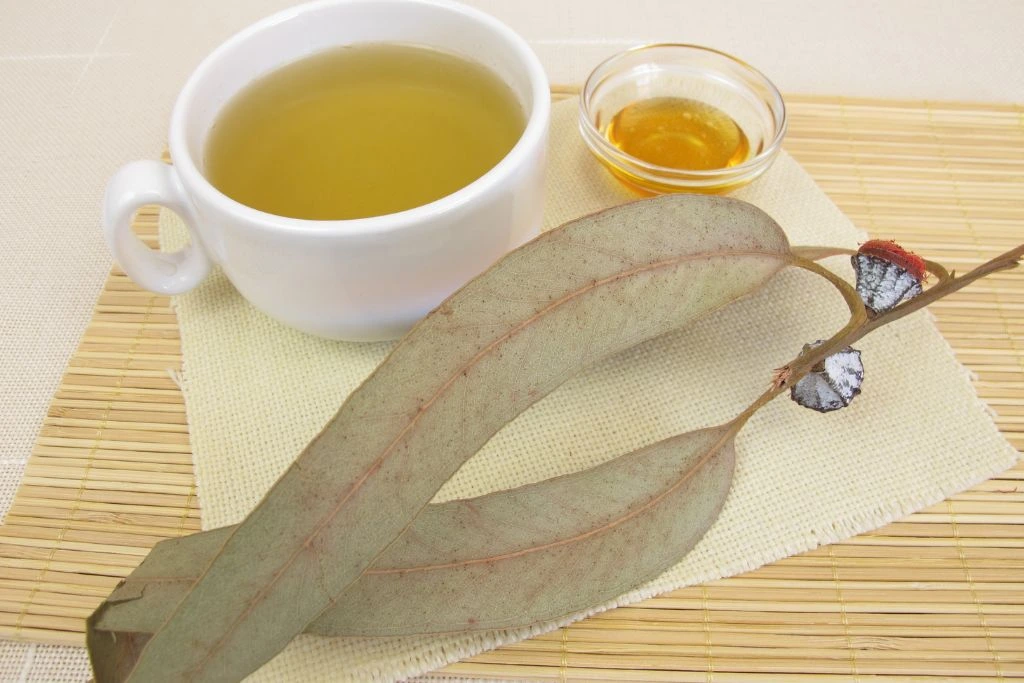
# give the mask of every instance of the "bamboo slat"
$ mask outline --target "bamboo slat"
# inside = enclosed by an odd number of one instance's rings
[[[140,290],[122,275],[111,274],[99,298],[88,332],[73,356],[47,414],[14,501],[0,529],[0,637],[57,644],[83,645],[83,620],[122,577],[131,571],[157,541],[199,530],[199,519],[183,399],[168,370],[181,370],[181,357],[176,320],[168,298]],[[138,212],[135,231],[150,243],[156,239],[158,211],[151,206]]]
[[[1024,464],[878,531],[774,563],[749,574],[684,589],[599,615],[560,630],[471,658],[422,677],[568,681],[701,681],[759,683],[866,680],[924,682],[948,677],[967,683],[1024,677]],[[176,321],[169,298],[141,291],[115,267],[98,299],[95,314],[52,402],[14,502],[0,530],[0,637],[59,644],[82,644],[82,620],[120,578],[136,566],[153,542],[200,529],[183,400],[174,379],[182,361]],[[856,225],[963,270],[1024,239],[1024,109],[1020,106],[790,96],[788,148]],[[998,426],[1017,449],[1024,449],[1024,269],[1000,274],[933,307],[939,328],[976,379],[975,387],[994,409]],[[136,232],[155,244],[158,212],[145,208],[136,219]],[[555,87],[555,99],[574,96],[574,87]]]

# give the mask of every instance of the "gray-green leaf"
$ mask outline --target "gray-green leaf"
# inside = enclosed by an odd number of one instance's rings
[[[149,639],[128,678],[139,681],[239,679],[269,659],[335,604],[352,599],[345,592],[410,524],[446,480],[502,426],[588,364],[679,326],[756,289],[790,261],[789,247],[780,228],[763,212],[742,202],[718,197],[675,195],[637,202],[573,221],[517,249],[459,291],[413,329],[361,387],[355,391],[251,514],[231,533],[164,624]]]
[[[735,423],[676,436],[580,472],[489,495],[428,506],[408,529],[346,593],[346,598],[310,626],[308,632],[326,636],[370,636],[418,634],[522,626],[553,620],[610,600],[658,574],[679,560],[714,522],[729,491],[734,462],[733,435],[740,425]],[[197,578],[197,573],[232,530],[225,528],[160,543],[111,597],[90,624],[90,646],[108,650],[107,661],[132,659],[134,641],[155,631]]]

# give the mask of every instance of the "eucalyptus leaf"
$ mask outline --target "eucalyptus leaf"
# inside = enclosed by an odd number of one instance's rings
[[[621,206],[568,223],[515,250],[457,292],[406,335],[389,356],[351,396],[245,520],[230,533],[153,637],[134,641],[143,650],[133,668],[94,662],[98,680],[236,680],[257,668],[328,611],[359,596],[345,592],[411,524],[446,480],[503,425],[592,362],[681,326],[758,288],[793,259],[783,232],[772,219],[752,205],[720,197],[672,195]],[[620,585],[640,583],[624,562]],[[586,552],[623,552],[612,547]],[[534,512],[542,517],[550,501]],[[596,561],[588,553],[579,562]]]
[[[669,568],[692,548],[717,517],[730,488],[735,457],[732,439],[740,423],[678,435],[583,471],[472,499],[429,505],[406,532],[361,576],[341,601],[310,626],[307,632],[325,636],[372,636],[416,634],[527,626],[562,617],[611,600]],[[232,530],[228,527],[159,543],[137,569],[111,595],[91,623],[89,637],[94,646],[124,651],[110,654],[123,660],[133,658],[135,642],[158,628]]]

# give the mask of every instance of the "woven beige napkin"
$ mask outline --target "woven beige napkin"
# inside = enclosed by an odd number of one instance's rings
[[[735,484],[719,520],[687,558],[654,581],[596,610],[633,602],[672,589],[750,570],[774,560],[878,527],[1004,470],[1016,461],[1017,453],[1000,435],[960,365],[926,313],[919,312],[859,342],[867,372],[863,393],[849,408],[826,416],[804,409],[781,397],[757,414],[739,436]],[[791,359],[805,342],[828,336],[845,322],[845,305],[830,286],[803,272],[785,272],[761,292],[683,331],[665,336],[608,360],[558,389],[496,435],[442,490],[437,500],[472,496],[579,469],[673,434],[725,422],[747,405],[768,383],[772,369]],[[240,521],[347,396],[384,356],[391,345],[330,342],[287,329],[249,306],[219,272],[196,290],[176,300],[184,354],[183,380],[204,529]],[[523,629],[467,635],[368,639],[301,637],[253,676],[254,680],[392,680],[409,677],[531,634]],[[547,187],[546,228],[634,197],[592,159],[576,132],[576,103],[572,99],[554,106]],[[734,195],[762,207],[784,227],[793,243],[853,246],[863,238],[792,159],[783,153],[766,176]],[[161,232],[165,248],[182,245],[185,233],[173,215],[165,213]],[[849,274],[844,258],[831,264]],[[553,622],[533,631],[553,630]]]

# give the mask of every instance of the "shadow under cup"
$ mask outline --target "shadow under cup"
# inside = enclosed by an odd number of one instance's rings
[[[179,188],[188,201],[180,204],[159,195],[147,198],[178,211],[188,226],[194,248],[219,265],[240,293],[258,308],[286,325],[324,337],[358,341],[396,338],[458,288],[509,251],[540,233],[543,205],[543,172],[550,104],[548,84],[541,65],[524,40],[495,19],[474,9],[448,2],[428,0],[351,0],[320,2],[289,9],[249,27],[216,49],[195,71],[178,97],[172,116],[169,145]],[[203,154],[208,134],[224,105],[237,93],[264,74],[309,55],[344,45],[375,42],[410,43],[439,49],[481,63],[509,85],[524,110],[525,130],[511,151],[484,175],[461,189],[434,202],[397,213],[351,220],[319,221],[274,216],[241,204],[220,193],[203,177]],[[198,284],[205,272],[195,277],[181,277],[162,291],[175,294]],[[133,279],[153,290],[154,277],[138,278],[126,267]],[[108,189],[108,240],[111,232]],[[186,262],[194,256],[187,254],[176,260]],[[125,255],[114,251],[124,266]]]

